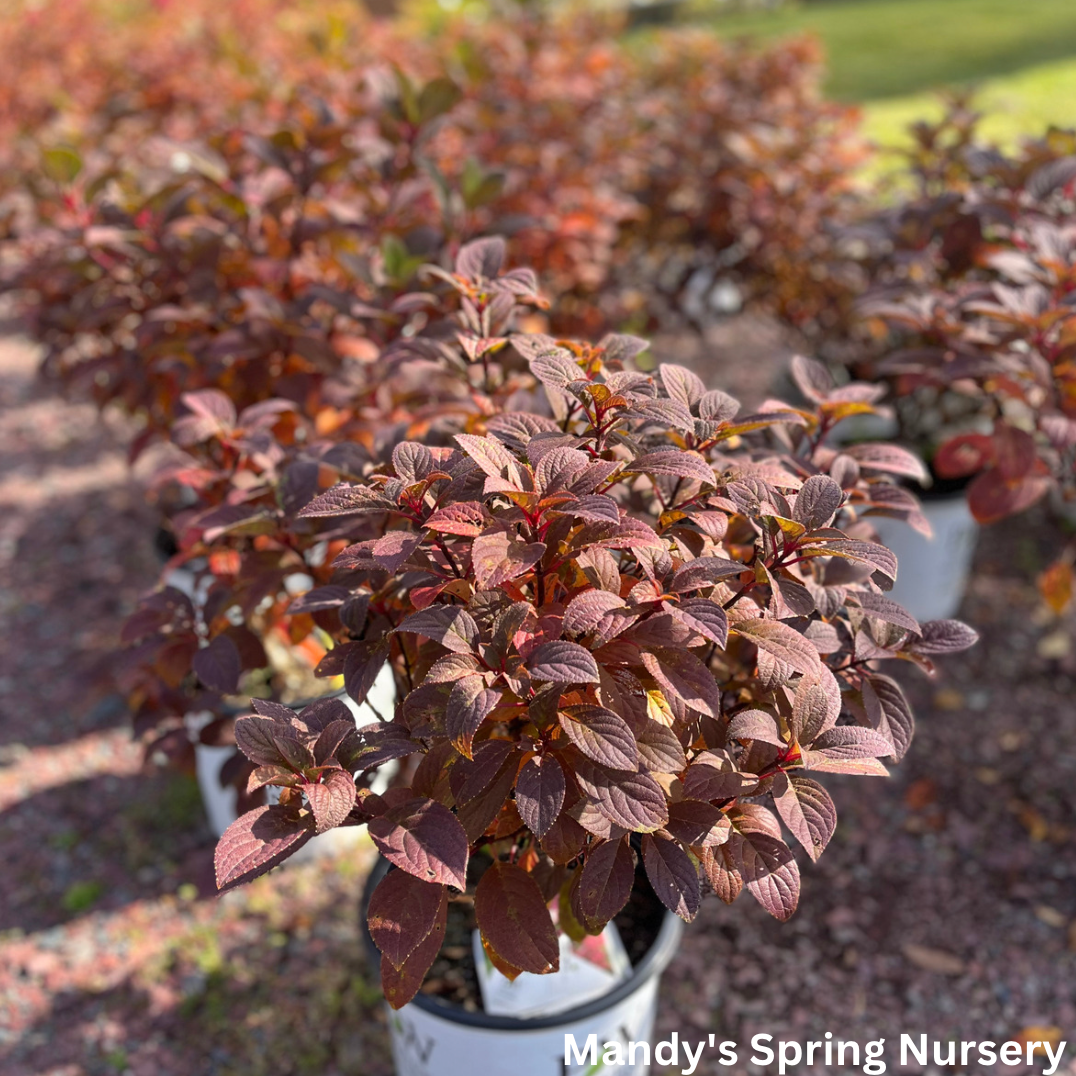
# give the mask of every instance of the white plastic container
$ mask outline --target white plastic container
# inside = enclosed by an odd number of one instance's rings
[[[923,498],[922,509],[933,530],[933,537],[928,539],[900,520],[878,516],[868,517],[883,543],[895,553],[898,561],[897,582],[888,596],[902,605],[921,623],[931,620],[953,618],[957,613],[965,593],[980,527],[968,507],[965,493]]]
[[[234,746],[205,745],[195,740],[196,775],[211,831],[219,837],[237,817],[237,790],[232,786],[222,786],[220,779],[221,770],[227,760],[235,754]],[[333,854],[355,846],[362,841],[364,829],[360,827],[346,827],[332,830],[309,840],[304,847],[288,859],[289,863],[308,861],[320,855]],[[396,689],[391,669],[387,664],[380,672],[369,694],[369,701],[382,715],[394,713]],[[378,717],[366,702],[360,705],[341,692],[339,696],[352,712],[359,726],[377,721]],[[212,717],[209,713],[187,715],[188,728],[193,738]],[[380,769],[372,786],[375,791],[385,791],[394,764],[390,763]],[[270,787],[267,791],[271,799],[277,790]]]
[[[561,1013],[539,1018],[525,1019],[467,1011],[422,993],[398,1011],[387,1010],[396,1076],[583,1076],[606,1071],[601,1063],[605,1042],[619,1042],[627,1059],[628,1043],[649,1043],[652,1054],[657,1044],[652,1041],[660,977],[679,946],[684,923],[668,912],[652,948],[632,970],[632,975],[603,997]],[[577,1063],[573,1054],[566,1063],[565,1044],[569,1034],[583,1053],[589,1037],[595,1035],[597,1064]],[[648,1076],[651,1070],[639,1049],[635,1064],[618,1066],[615,1071],[624,1076]],[[383,860],[368,881],[368,895],[384,870]],[[372,956],[377,954],[368,938]]]

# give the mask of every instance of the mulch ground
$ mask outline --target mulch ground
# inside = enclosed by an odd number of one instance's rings
[[[61,402],[35,382],[33,351],[12,340],[0,342],[0,1003],[0,1076],[390,1076],[391,1065],[377,984],[364,962],[358,929],[358,902],[370,852],[284,870],[220,901],[211,892],[212,845],[192,778],[148,771],[128,734],[126,707],[112,686],[109,655],[124,617],[156,577],[152,514],[125,462],[123,426],[100,420],[89,405]],[[901,1032],[967,1040],[1076,1036],[1076,653],[1072,624],[1047,617],[1030,582],[1061,535],[1043,516],[984,532],[963,613],[984,635],[976,650],[947,663],[937,681],[908,675],[920,728],[910,754],[889,780],[847,779],[828,781],[842,815],[838,835],[817,866],[805,865],[801,908],[789,925],[776,924],[745,896],[731,909],[709,900],[666,976],[656,1037],[735,1039],[741,1046],[739,1066],[723,1069],[712,1052],[699,1073],[746,1073],[750,1036],[897,1040]],[[1076,1073],[1071,1044],[1061,1072]]]

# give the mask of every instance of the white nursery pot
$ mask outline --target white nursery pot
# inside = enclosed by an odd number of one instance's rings
[[[887,596],[904,606],[921,623],[931,620],[953,618],[958,611],[966,589],[980,527],[969,510],[965,494],[961,493],[922,499],[922,510],[933,530],[933,537],[928,539],[900,520],[879,516],[868,517],[883,543],[895,553],[898,562],[897,583]]]
[[[221,770],[227,760],[235,754],[236,747],[207,745],[194,740],[196,774],[205,810],[212,831],[218,838],[237,817],[237,790],[232,786],[222,786],[220,779]],[[352,712],[358,726],[378,721],[374,708],[383,715],[392,714],[395,708],[396,688],[391,669],[387,664],[379,674],[368,695],[369,703],[357,704],[343,693],[338,696]],[[343,827],[314,837],[288,860],[289,864],[309,861],[321,855],[332,854],[354,847],[361,842],[364,832],[361,827]],[[373,791],[384,791],[391,776],[393,763],[381,767],[372,784]],[[214,716],[206,713],[201,715],[188,714],[188,726],[193,736]],[[278,789],[267,788],[271,803],[279,793]]]
[[[603,997],[549,1017],[525,1019],[467,1011],[435,997],[419,993],[414,1000],[396,1012],[386,1006],[396,1076],[572,1076],[604,1072],[601,1062],[606,1042],[619,1042],[626,1060],[629,1042],[649,1043],[652,1061],[657,1042],[652,1040],[661,975],[677,951],[683,930],[683,921],[668,911],[652,947],[632,970],[632,974]],[[571,1035],[582,1053],[590,1036],[595,1036],[597,1066],[565,1061],[565,1037]],[[636,1065],[616,1066],[617,1076],[649,1076],[651,1065],[645,1063],[641,1049],[636,1054]],[[382,860],[367,883],[367,899],[386,867]],[[378,954],[367,934],[367,942],[373,958]]]

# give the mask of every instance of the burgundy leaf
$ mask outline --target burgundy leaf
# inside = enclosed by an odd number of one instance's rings
[[[818,651],[807,639],[789,626],[777,621],[765,619],[750,619],[732,624],[732,630],[748,638],[760,648],[800,673],[807,675],[818,674],[820,663]]]
[[[832,478],[822,475],[813,475],[806,480],[797,494],[793,514],[793,518],[803,524],[807,530],[814,530],[828,525],[843,503],[844,495],[843,490]]]
[[[652,832],[664,826],[668,819],[668,807],[665,794],[660,785],[647,774],[610,771],[580,757],[573,770],[580,786],[591,799],[603,816],[624,829],[635,832]]]
[[[714,585],[721,580],[737,576],[743,572],[746,566],[742,563],[718,557],[701,557],[685,564],[675,571],[671,585],[672,591],[676,593],[686,593]]]
[[[554,640],[540,645],[527,657],[527,666],[533,679],[569,684],[599,683],[599,669],[591,652],[578,644],[562,640]]]
[[[702,399],[706,392],[705,384],[694,372],[682,366],[671,364],[659,364],[659,374],[667,396],[691,409]]]
[[[685,650],[660,649],[652,652],[642,651],[642,663],[666,693],[678,699],[695,711],[714,717],[719,716],[721,711],[720,692],[712,674],[695,654]]]
[[[626,839],[616,838],[591,847],[587,854],[577,889],[577,913],[591,933],[598,933],[626,905],[634,885],[635,873],[632,853]]]
[[[588,757],[614,770],[637,770],[639,756],[636,741],[628,724],[614,712],[599,706],[582,705],[569,707],[559,715],[560,724],[568,739]]]
[[[384,954],[381,963],[381,977],[382,987],[387,1003],[394,1009],[399,1009],[412,1000],[417,993],[439,953],[444,940],[447,920],[447,895],[442,887],[439,905],[433,926],[425,937],[410,954],[398,970]]]
[[[789,919],[797,907],[800,889],[799,870],[791,851],[782,840],[758,825],[754,817],[735,811],[731,819],[735,832],[726,846],[734,856],[737,867],[748,889],[763,908],[780,921]]]
[[[666,827],[669,833],[688,846],[703,848],[715,847],[726,842],[729,838],[732,827],[723,811],[710,803],[689,799],[685,799],[669,806],[669,820]]]
[[[447,892],[443,886],[426,883],[401,870],[390,870],[377,885],[370,898],[367,914],[367,922],[373,942],[397,971],[435,928],[447,899]]]
[[[488,714],[499,704],[501,691],[486,688],[482,676],[472,675],[456,681],[449,696],[445,714],[446,730],[454,746],[466,758],[472,758],[471,746],[475,734]]]
[[[203,684],[212,690],[227,694],[233,694],[237,689],[242,668],[240,654],[233,640],[227,634],[219,634],[207,646],[195,651],[192,662],[193,669]]]
[[[235,721],[234,732],[236,744],[248,759],[258,765],[285,765],[290,767],[296,752],[302,749],[295,730],[289,726],[278,724],[266,718],[254,716],[242,716]]]
[[[827,791],[815,781],[797,774],[789,775],[782,772],[775,775],[773,782],[773,793],[775,805],[779,814],[793,836],[801,843],[813,860],[818,860],[832,836],[836,826],[837,815],[835,806]]]
[[[934,620],[923,624],[920,633],[921,637],[909,647],[917,653],[934,655],[960,652],[973,646],[978,642],[978,633],[961,621],[953,620]]]
[[[379,850],[390,862],[424,881],[451,885],[461,890],[466,889],[466,870],[468,858],[468,840],[462,825],[448,808],[429,798],[417,797],[391,809],[369,823],[368,830]]]
[[[356,802],[356,792],[355,781],[351,774],[341,769],[333,769],[322,775],[321,783],[307,783],[303,787],[315,819],[317,832],[321,833],[341,825],[350,813]]]
[[[541,839],[545,837],[561,812],[565,796],[566,785],[563,769],[553,755],[533,756],[521,769],[516,782],[515,799],[520,816],[531,831]]]
[[[541,543],[526,543],[512,538],[504,532],[495,532],[477,536],[472,545],[472,560],[475,579],[480,590],[492,589],[527,572],[541,560],[547,547]]]
[[[240,817],[227,828],[217,844],[214,859],[217,888],[221,890],[233,888],[265,873],[296,851],[314,834],[314,820],[308,816],[300,816],[278,804],[250,811]]]
[[[440,643],[452,652],[463,654],[471,654],[477,646],[479,638],[479,629],[473,618],[466,610],[459,606],[437,605],[409,615],[397,626],[396,631],[405,631],[424,636]]]
[[[872,729],[846,725],[832,728],[818,736],[811,746],[814,752],[822,752],[828,757],[834,759],[852,759],[885,757],[892,753],[892,745],[888,738]]]
[[[727,645],[728,621],[725,611],[719,603],[705,598],[692,598],[681,602],[677,605],[670,602],[663,602],[663,608],[692,629],[705,637],[722,649]]]
[[[864,680],[862,687],[863,703],[866,716],[872,728],[891,741],[893,746],[892,757],[898,761],[903,757],[910,745],[915,729],[914,716],[901,688],[895,681],[888,677],[876,674]]]
[[[357,703],[363,703],[374,684],[388,656],[388,648],[384,640],[344,644],[348,649],[344,664],[343,672],[345,688],[350,698]]]
[[[921,629],[919,624],[913,616],[897,603],[883,596],[865,591],[850,593],[849,598],[853,600],[871,616],[919,634]]]
[[[698,912],[701,900],[701,893],[696,866],[678,842],[646,833],[642,839],[642,846],[644,866],[654,892],[667,908],[686,921],[691,922]]]
[[[726,733],[729,740],[758,740],[782,748],[786,746],[774,717],[764,711],[753,709],[737,712],[731,719]]]
[[[563,617],[563,629],[565,633],[577,635],[596,631],[610,612],[626,608],[626,603],[617,595],[604,590],[585,590],[570,601]]]
[[[476,888],[474,906],[476,920],[484,940],[500,958],[515,968],[537,974],[559,971],[559,945],[557,934],[540,888],[533,878],[517,865],[495,861],[482,876]]]
[[[696,453],[678,449],[670,449],[652,452],[639,457],[627,467],[628,472],[667,476],[694,480],[713,487],[716,483],[713,467]]]
[[[480,502],[458,502],[439,509],[431,514],[422,525],[428,529],[440,533],[466,537],[476,537],[483,531],[490,521],[490,514]]]
[[[352,515],[368,512],[382,512],[395,507],[394,503],[377,490],[366,487],[341,484],[316,497],[298,513],[300,518],[320,518]]]

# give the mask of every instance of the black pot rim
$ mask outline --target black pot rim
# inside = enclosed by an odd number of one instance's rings
[[[467,1011],[421,992],[409,1003],[429,1014],[452,1023],[489,1030],[506,1031],[534,1031],[570,1026],[606,1011],[642,987],[647,981],[663,972],[677,950],[683,927],[682,921],[670,911],[666,911],[661,927],[653,944],[638,964],[633,966],[631,975],[602,996],[566,1012],[536,1018],[522,1018]],[[366,924],[366,912],[373,889],[390,868],[389,863],[380,856],[368,878],[362,900],[362,930],[367,951],[375,967],[379,966],[380,954],[373,942]]]

